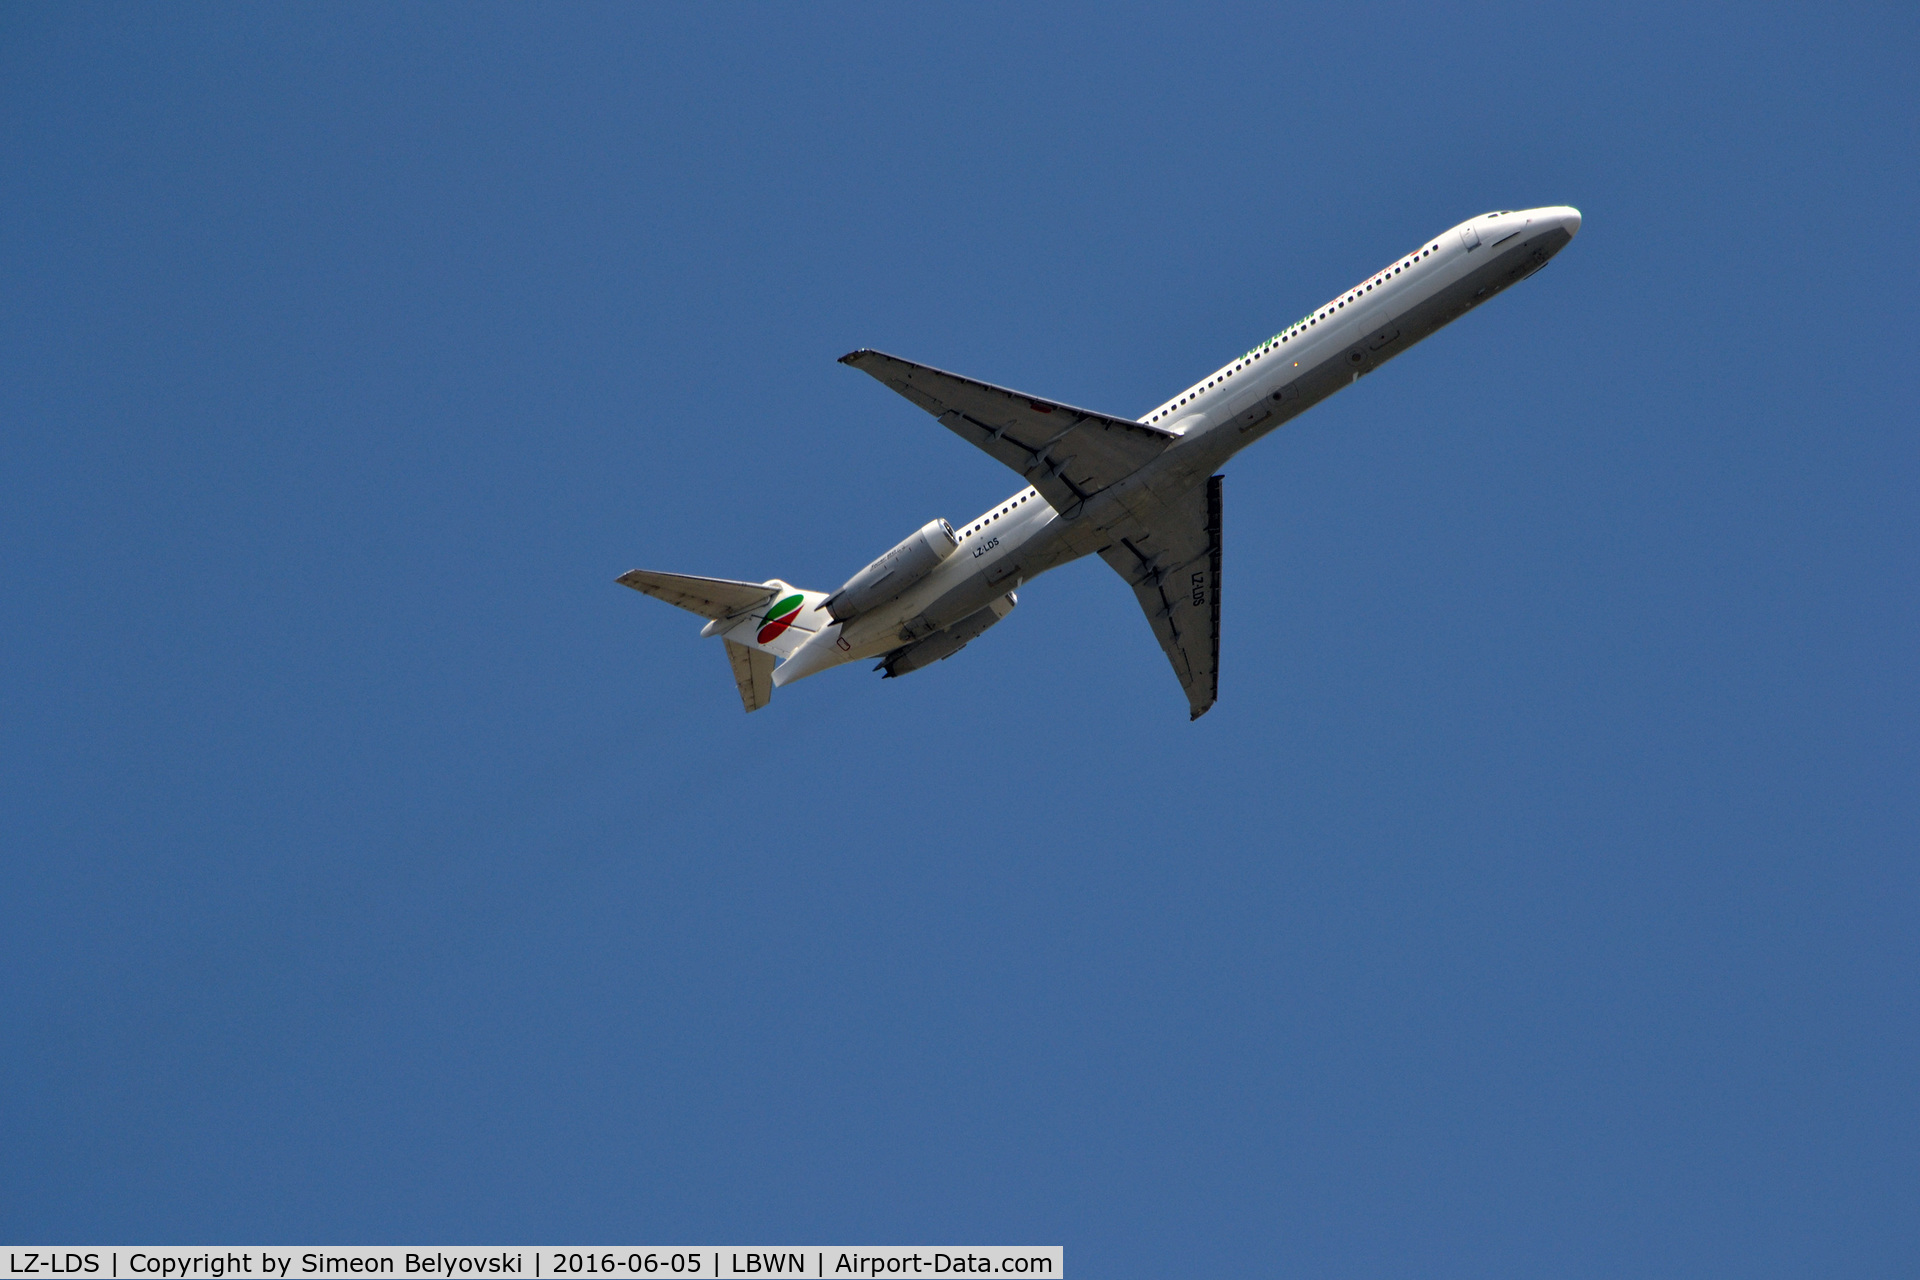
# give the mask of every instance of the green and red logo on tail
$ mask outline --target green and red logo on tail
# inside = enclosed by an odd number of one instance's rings
[[[763,617],[763,623],[756,637],[756,643],[764,645],[781,635],[796,619],[804,603],[804,597],[798,593],[777,600]]]

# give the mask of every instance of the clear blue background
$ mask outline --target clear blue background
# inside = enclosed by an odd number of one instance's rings
[[[0,1232],[10,1241],[1063,1243],[1077,1275],[1911,1275],[1920,1262],[1920,758],[1915,15],[1912,6],[1266,7],[41,7],[0,13],[0,734],[5,896],[0,951]],[[1577,204],[1586,229],[1552,267],[1262,443],[1228,471],[1221,703],[1197,725],[1124,585],[1094,559],[1029,584],[1017,614],[958,658],[899,682],[841,669],[742,716],[723,656],[690,617],[613,584],[634,565],[830,588],[926,518],[972,516],[1018,481],[835,356],[867,344],[1066,400],[1133,415],[1440,230],[1487,208]]]

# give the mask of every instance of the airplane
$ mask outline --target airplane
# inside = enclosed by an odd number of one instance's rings
[[[701,636],[722,638],[743,705],[749,713],[767,705],[775,688],[845,663],[876,658],[885,677],[900,677],[952,656],[1011,612],[1020,587],[1048,570],[1096,553],[1131,586],[1186,695],[1192,720],[1217,701],[1222,553],[1222,466],[1238,452],[1496,294],[1543,268],[1578,232],[1582,215],[1568,206],[1484,213],[1432,238],[1135,420],[1117,417],[961,376],[867,348],[840,357],[934,416],[943,426],[1020,474],[1028,486],[959,528],[935,518],[827,594],[773,579],[757,583],[634,569],[616,581],[706,618]]]

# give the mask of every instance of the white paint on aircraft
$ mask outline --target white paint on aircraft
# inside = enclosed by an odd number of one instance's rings
[[[841,357],[931,413],[945,426],[1021,474],[1028,486],[958,529],[933,520],[829,594],[774,580],[756,584],[634,569],[618,581],[709,619],[701,635],[722,637],[747,711],[766,705],[774,688],[843,663],[876,658],[886,676],[902,675],[952,655],[1012,611],[1018,587],[1049,569],[1091,553],[1103,557],[1132,587],[1198,718],[1217,698],[1223,487],[1216,470],[1249,444],[1542,266],[1577,234],[1581,214],[1565,206],[1489,213],[1447,230],[1136,419],[1119,418],[999,387],[870,350]]]

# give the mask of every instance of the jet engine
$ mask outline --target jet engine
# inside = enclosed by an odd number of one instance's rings
[[[956,549],[959,541],[946,519],[935,519],[861,570],[819,606],[826,609],[836,622],[845,622],[895,598],[923,579]]]
[[[899,677],[951,656],[1007,615],[1017,604],[1017,595],[1011,592],[944,630],[894,652],[874,669],[884,671],[884,678]]]

